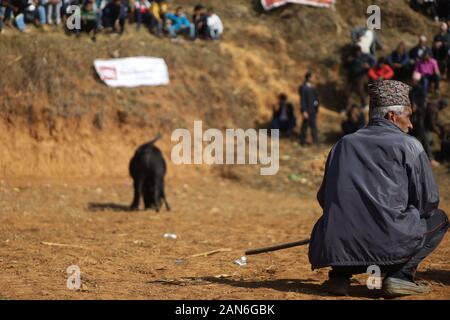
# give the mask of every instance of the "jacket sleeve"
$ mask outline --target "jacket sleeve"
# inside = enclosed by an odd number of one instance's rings
[[[417,208],[421,216],[426,218],[430,215],[432,211],[438,208],[439,202],[439,193],[437,185],[432,172],[428,157],[424,151],[422,151],[415,161],[411,169],[409,180],[409,205],[412,205]]]
[[[383,74],[383,78],[386,80],[388,80],[394,77],[394,72],[392,68],[388,65],[385,65],[384,67]]]
[[[368,72],[368,77],[369,75],[370,79],[374,81],[378,80],[378,75],[376,74],[375,67],[371,67],[373,68],[370,68]]]
[[[317,194],[317,199],[322,209],[324,209],[325,202],[325,198],[326,184],[327,174],[329,170],[329,166],[331,161],[331,159],[333,152],[336,147],[336,144],[330,152],[327,159],[325,167],[323,180]]]

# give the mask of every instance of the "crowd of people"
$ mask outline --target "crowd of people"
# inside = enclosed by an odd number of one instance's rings
[[[90,34],[94,42],[98,32],[106,29],[121,35],[125,30],[127,22],[134,22],[137,30],[144,26],[158,37],[165,35],[171,38],[175,38],[181,35],[186,35],[190,40],[200,39],[219,40],[224,30],[223,23],[212,7],[207,7],[201,4],[196,5],[193,9],[191,20],[182,6],[171,8],[167,0],[0,0],[0,33],[4,32],[5,23],[23,32],[28,32],[28,25],[34,25],[45,29],[49,25],[63,25],[67,31],[79,34],[83,32]],[[71,17],[75,16],[78,7],[80,15],[79,28]]]
[[[342,129],[344,134],[352,133],[365,126],[366,122],[362,118],[363,111],[368,109],[367,98],[367,85],[372,82],[383,80],[398,80],[412,85],[411,100],[414,113],[413,119],[414,128],[412,133],[423,145],[431,161],[435,163],[432,151],[432,133],[436,133],[441,138],[441,157],[450,159],[448,133],[448,126],[439,122],[439,112],[447,106],[447,101],[441,97],[440,82],[450,79],[450,31],[448,22],[440,22],[439,30],[430,44],[424,35],[420,36],[416,45],[408,50],[405,42],[400,42],[388,56],[381,55],[377,56],[378,51],[387,52],[381,44],[374,31],[363,28],[357,28],[353,30],[352,35],[353,44],[352,49],[346,60],[345,68],[347,72],[347,79],[345,93],[345,105],[348,105],[352,94],[356,95],[360,104],[359,106],[353,104],[343,112],[346,116],[342,124]]]
[[[440,90],[440,81],[450,79],[450,34],[449,25],[445,22],[441,22],[439,31],[429,46],[426,36],[420,35],[417,45],[408,50],[405,42],[400,42],[392,52],[386,56],[381,55],[377,57],[379,50],[386,52],[375,32],[366,28],[355,28],[352,32],[352,45],[350,54],[346,58],[344,65],[347,74],[344,107],[341,111],[343,118],[341,125],[343,135],[353,133],[367,125],[368,98],[367,85],[380,80],[397,80],[411,84],[411,102],[414,113],[413,118],[414,128],[411,133],[422,143],[429,158],[433,163],[437,164],[432,153],[433,133],[437,134],[441,141],[441,157],[450,161],[450,124],[442,124],[439,119],[439,114],[448,104],[447,100],[442,98]],[[319,145],[316,120],[319,106],[319,98],[313,83],[313,74],[309,71],[305,76],[305,81],[299,88],[299,92],[302,121],[300,129],[299,142],[302,146],[306,145],[306,136],[309,128],[311,132],[313,144]],[[271,123],[271,129],[279,129],[281,136],[291,137],[297,123],[293,105],[288,100],[286,94],[280,94],[278,105],[274,108]],[[353,93],[357,96],[359,103],[350,103]]]

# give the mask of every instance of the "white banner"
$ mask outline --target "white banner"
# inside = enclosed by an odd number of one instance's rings
[[[331,5],[335,3],[335,0],[261,0],[262,7],[266,10],[270,10],[284,5],[288,3],[294,3],[308,5],[319,7],[327,7],[325,8],[331,7]]]
[[[94,61],[95,68],[99,76],[105,83],[108,87],[127,87],[150,86],[168,85],[170,83],[168,68],[163,58],[143,57],[128,57],[130,58],[125,58],[105,60],[98,59]]]

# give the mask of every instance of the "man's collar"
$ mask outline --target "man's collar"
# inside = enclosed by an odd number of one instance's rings
[[[392,122],[386,119],[382,118],[372,118],[374,119],[370,119],[368,126],[377,126],[386,128],[400,131],[401,133],[405,133],[402,129]]]

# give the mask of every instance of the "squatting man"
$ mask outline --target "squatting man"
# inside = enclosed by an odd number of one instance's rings
[[[413,128],[410,119],[412,112],[409,96],[411,87],[401,82],[386,80],[369,84],[370,104],[369,114],[370,120],[368,126],[339,140],[331,150],[328,157],[323,181],[317,195],[318,201],[323,210],[323,215],[313,228],[309,250],[309,258],[313,269],[331,267],[329,278],[324,284],[324,288],[332,294],[347,295],[352,275],[366,272],[368,266],[377,265],[385,275],[382,287],[383,293],[389,297],[428,293],[430,288],[414,281],[416,271],[420,263],[436,249],[449,227],[449,222],[445,213],[439,209],[439,191],[433,175],[428,157],[419,141],[406,133]]]

